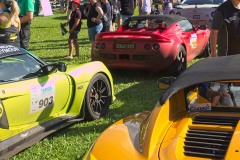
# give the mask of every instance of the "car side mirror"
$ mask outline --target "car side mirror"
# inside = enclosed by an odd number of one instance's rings
[[[176,77],[163,77],[159,79],[158,80],[158,85],[159,89],[166,90],[176,79]]]
[[[68,69],[67,68],[66,64],[62,62],[57,62],[59,63],[50,63],[46,65],[42,66],[42,69],[45,74],[51,74],[55,72],[57,71],[55,70],[61,71],[59,72],[64,72]]]
[[[57,66],[58,70],[58,71],[63,72],[65,72],[67,69],[67,65],[66,64],[62,62],[58,62]]]
[[[200,25],[199,28],[201,30],[206,30],[207,29],[207,25]]]

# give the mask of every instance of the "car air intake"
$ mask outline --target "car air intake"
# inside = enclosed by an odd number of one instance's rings
[[[240,118],[238,117],[228,117],[212,116],[196,116],[193,120],[192,124],[198,124],[213,125],[217,125],[232,126],[236,126]]]
[[[217,131],[207,130],[193,129],[189,129],[186,136],[184,144],[184,153],[186,156],[199,157],[203,158],[220,159],[224,158],[227,149],[231,139],[233,132],[227,131]]]

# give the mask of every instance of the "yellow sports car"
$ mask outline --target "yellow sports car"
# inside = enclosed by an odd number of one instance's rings
[[[93,120],[105,115],[114,99],[113,92],[113,81],[110,73],[103,63],[99,62],[93,62],[75,66],[69,66],[68,69],[64,63],[47,63],[26,50],[12,46],[0,44],[0,159],[6,159],[12,156],[18,152],[33,144],[53,132],[77,121],[85,119]]]
[[[240,160],[240,145],[239,141],[240,131],[240,69],[239,65],[240,59],[240,55],[229,56],[216,58],[208,58],[200,61],[194,64],[177,77],[176,79],[172,77],[160,78],[158,82],[159,87],[166,89],[160,98],[152,112],[144,112],[136,114],[120,120],[104,131],[91,147],[84,157],[84,159],[91,160],[147,160],[145,159],[154,160],[160,159],[163,160],[215,160],[219,159],[232,160]]]

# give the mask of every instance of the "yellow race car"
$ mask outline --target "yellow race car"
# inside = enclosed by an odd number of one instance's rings
[[[158,82],[159,87],[165,90],[152,112],[142,112],[120,120],[115,123],[103,132],[100,136],[94,143],[84,157],[85,160],[155,160],[159,159],[164,160],[215,160],[219,159],[232,160],[240,160],[240,145],[239,141],[240,125],[240,69],[239,65],[240,59],[240,55],[229,56],[216,58],[208,58],[195,63],[176,78],[170,77],[160,78]]]
[[[0,44],[0,159],[6,159],[12,156],[18,152],[35,143],[46,136],[59,129],[84,119],[93,120],[105,115],[114,99],[113,90],[113,82],[111,74],[104,64],[100,62],[94,62],[73,66],[67,66],[63,63],[47,63],[31,53],[23,49],[8,45]]]

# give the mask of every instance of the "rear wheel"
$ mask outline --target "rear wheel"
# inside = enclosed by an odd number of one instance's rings
[[[97,119],[103,116],[108,112],[109,106],[111,102],[111,89],[109,81],[105,75],[101,73],[99,73],[95,75],[90,82],[85,96],[85,111],[86,115],[85,115],[87,120],[92,120]]]
[[[209,40],[206,45],[205,49],[202,55],[205,57],[210,57],[211,55],[210,42]]]
[[[177,76],[181,73],[187,68],[186,55],[186,51],[184,47],[182,46],[180,46],[179,49],[178,53],[175,60],[174,61],[172,65],[171,75],[173,76]]]

